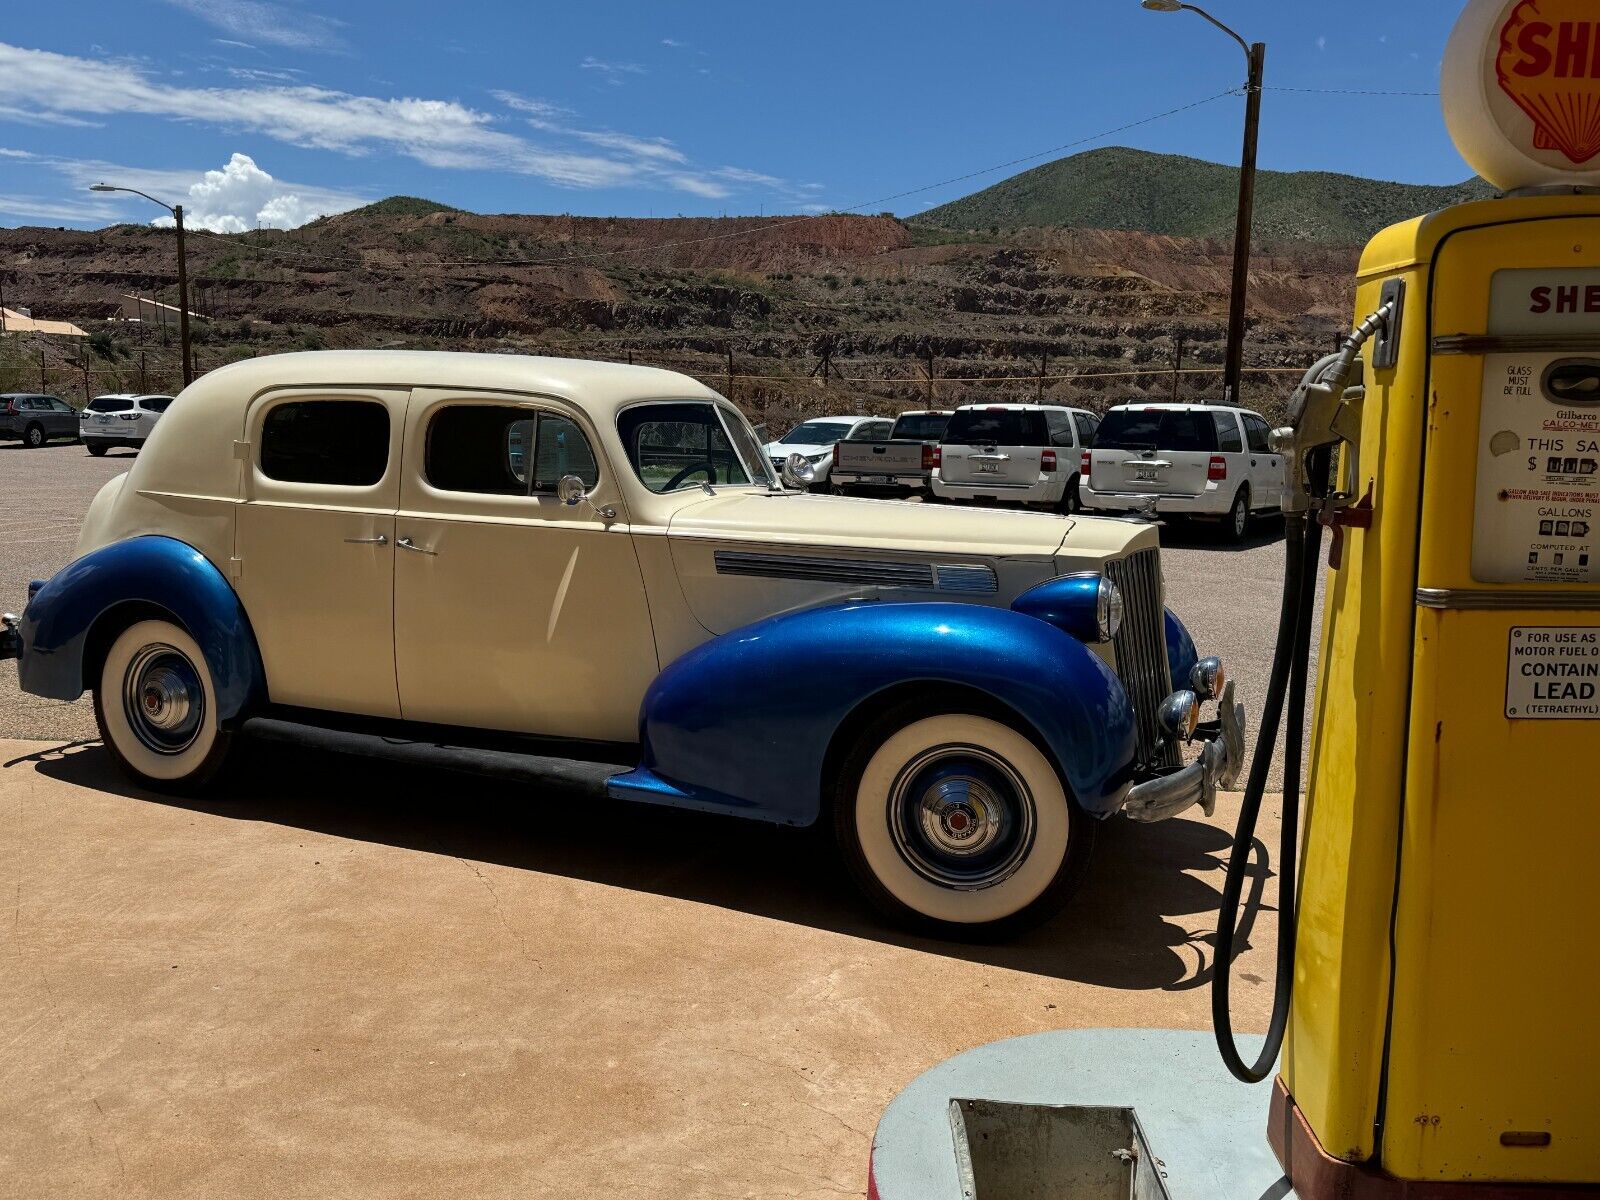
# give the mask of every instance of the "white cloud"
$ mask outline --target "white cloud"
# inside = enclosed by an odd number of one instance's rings
[[[1316,44],[1319,51],[1323,51],[1327,48],[1328,40],[1326,36],[1319,36],[1316,40]]]
[[[621,86],[626,75],[643,75],[648,73],[646,68],[636,63],[609,61],[600,59],[593,56],[586,56],[579,65],[581,69],[595,71],[610,84],[614,86]]]
[[[535,140],[503,128],[507,115],[480,111],[454,100],[360,95],[301,83],[262,82],[255,86],[186,87],[160,79],[139,63],[78,57],[0,43],[0,120],[94,125],[94,118],[137,114],[258,134],[287,144],[359,157],[378,152],[398,153],[437,169],[510,171],[572,188],[635,186],[676,190],[709,199],[725,198],[735,190],[756,188],[793,193],[793,187],[769,175],[736,167],[701,169],[671,139],[584,127],[568,109],[501,91],[493,95],[543,136]],[[289,220],[300,211],[291,207],[275,214]],[[28,108],[7,107],[10,102],[23,102]]]
[[[683,41],[668,37],[661,39],[661,44],[671,48],[686,48],[689,44]]]
[[[221,233],[243,232],[258,226],[282,229],[295,228],[321,216],[347,211],[366,202],[363,198],[349,194],[281,182],[260,168],[249,156],[236,152],[221,170],[209,170],[187,190],[188,200],[184,203],[186,225]],[[156,224],[171,224],[171,218],[161,217]]]
[[[332,50],[341,48],[343,43],[338,31],[344,23],[303,9],[261,0],[166,0],[171,4],[239,38],[250,40],[226,43],[254,49],[256,43],[308,50]]]
[[[87,128],[100,127],[100,123],[79,118],[57,112],[30,110],[8,105],[0,104],[0,120],[24,125],[44,125]]]

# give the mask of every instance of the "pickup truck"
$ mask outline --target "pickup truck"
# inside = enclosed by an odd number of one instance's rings
[[[928,492],[933,469],[938,466],[940,454],[939,445],[953,412],[948,411],[919,411],[903,413],[896,421],[887,441],[869,440],[845,440],[835,444],[831,474],[834,490],[846,494],[895,496],[899,497]]]

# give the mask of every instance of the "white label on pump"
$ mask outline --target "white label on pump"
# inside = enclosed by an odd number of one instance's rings
[[[1510,630],[1505,716],[1517,720],[1600,720],[1600,626],[1581,627],[1515,627]]]
[[[1566,393],[1586,392],[1591,381],[1600,388],[1600,359],[1540,353],[1536,354],[1492,354],[1485,357],[1474,524],[1473,578],[1480,582],[1586,583],[1600,581],[1600,406],[1573,402]]]
[[[1600,269],[1500,269],[1493,278],[1489,333],[1496,335],[1521,334],[1551,334],[1565,332],[1600,332]]]

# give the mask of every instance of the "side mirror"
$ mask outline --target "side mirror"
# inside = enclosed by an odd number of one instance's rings
[[[786,486],[798,489],[808,489],[815,481],[816,475],[815,468],[804,456],[797,452],[789,455],[782,470],[782,479]]]
[[[563,505],[570,506],[575,506],[583,502],[587,496],[587,490],[583,480],[579,476],[569,474],[560,477],[556,486],[556,496]]]

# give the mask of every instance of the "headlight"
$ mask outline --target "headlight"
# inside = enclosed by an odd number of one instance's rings
[[[807,461],[814,465],[820,464],[825,460],[831,457],[831,451],[808,457]]]
[[[1169,695],[1158,711],[1158,723],[1166,739],[1170,742],[1191,742],[1197,732],[1200,712],[1200,700],[1193,691],[1183,690]]]
[[[1221,659],[1217,657],[1209,657],[1199,661],[1191,670],[1189,680],[1191,689],[1203,700],[1216,699],[1221,693],[1227,682],[1227,675]]]
[[[1123,620],[1125,608],[1124,600],[1119,588],[1109,577],[1102,577],[1098,586],[1096,615],[1101,641],[1111,641],[1116,637]]]

